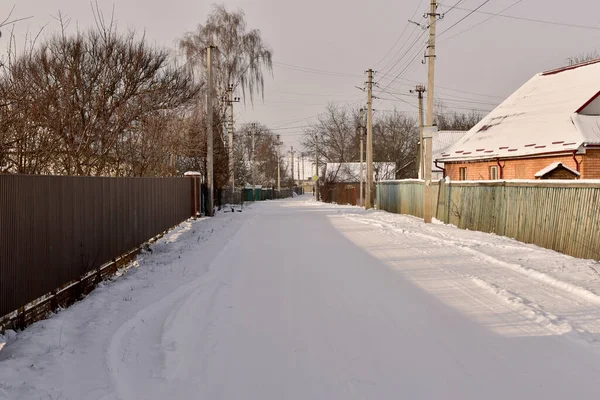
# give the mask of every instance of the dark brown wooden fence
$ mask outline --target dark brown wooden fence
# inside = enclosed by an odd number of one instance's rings
[[[194,185],[198,178],[128,178],[0,175],[0,318],[51,292],[90,273],[190,217],[194,212]]]

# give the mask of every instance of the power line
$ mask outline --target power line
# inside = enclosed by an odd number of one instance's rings
[[[423,31],[420,36],[417,37],[417,38],[404,54],[394,65],[390,70],[390,71],[395,68],[398,64],[408,53],[420,40],[424,35],[426,31]],[[401,74],[406,68],[403,68],[405,69],[401,71],[401,73],[397,74],[395,78],[393,78],[391,82],[386,85],[386,88],[390,86],[392,84],[399,78]],[[414,61],[414,56],[413,58],[409,63],[410,65],[410,62]],[[417,56],[420,52],[420,48],[417,54]]]
[[[286,127],[287,124],[284,124],[274,128],[268,128],[271,130],[286,130],[302,128],[309,127],[308,125],[298,126]],[[328,104],[334,104],[346,103],[346,106],[352,106],[362,102],[363,101],[362,97],[361,99],[356,101],[350,102],[346,100],[339,101],[335,102],[331,102]],[[292,122],[296,122],[317,118],[323,113],[320,113],[309,117],[307,117],[292,121]]]
[[[489,21],[490,20],[506,11],[520,3],[525,0],[519,0],[505,8],[499,12],[494,14],[482,21],[456,34],[442,40],[442,42],[445,41],[449,40],[464,33],[477,27]]]
[[[396,82],[400,77],[416,59],[417,59],[421,52],[421,48],[418,48],[411,59],[406,63],[404,67],[396,76],[393,80],[386,85],[384,89],[386,89]]]
[[[460,0],[452,6],[451,7],[449,10],[444,13],[445,14],[449,13],[451,11],[455,8],[461,3],[465,0]]]
[[[448,94],[444,94],[445,96],[449,96],[453,98],[451,98],[436,96],[436,99],[451,102],[462,103],[466,103],[479,104],[497,106],[499,103],[494,103],[465,98],[458,97]],[[410,97],[414,97],[408,94],[395,92],[391,91],[385,91],[385,93],[392,95]]]
[[[458,7],[455,8],[465,11],[469,11],[476,12],[480,14],[488,15],[517,20],[546,24],[575,28],[584,29],[596,30],[600,30],[600,27],[596,26],[590,26],[573,24],[557,22],[545,20],[523,17],[514,16],[501,14],[496,14],[488,12],[485,12]]]
[[[409,26],[409,23],[407,23],[395,42],[381,59],[374,64],[377,65],[385,59],[396,46],[405,33]],[[412,20],[421,6],[423,0],[420,0],[418,4],[411,17]]]
[[[476,8],[470,12],[465,16],[459,20],[439,34],[438,33],[438,38],[445,33],[463,21],[482,7],[490,1],[491,0],[486,0]],[[461,8],[457,7],[455,8],[459,9]]]
[[[414,33],[417,32],[417,26],[415,25],[408,38],[400,48],[396,54],[386,63],[384,67],[381,68],[382,74],[380,79],[385,77],[389,75],[394,68],[411,49],[408,49],[402,53],[403,49],[410,43],[413,38]],[[395,58],[400,55],[400,59]],[[420,40],[417,36],[416,41]],[[392,63],[396,60],[396,63],[394,64]]]
[[[341,93],[335,94],[312,93],[291,92],[285,91],[270,90],[270,92],[282,94],[296,95],[303,96],[312,96],[333,97],[338,97],[346,95],[346,94]]]
[[[493,98],[501,99],[505,99],[505,97],[503,96],[492,95],[480,93],[464,91],[442,86],[436,85],[436,90],[440,90],[441,89],[446,91],[450,91],[464,94],[478,96]],[[400,77],[397,79],[403,80],[412,84],[421,84],[422,82],[417,81],[405,78]],[[389,79],[391,78],[386,78]]]
[[[354,78],[358,77],[362,77],[362,75],[344,72],[329,71],[300,66],[285,63],[277,62],[273,62],[273,65],[278,67],[295,71],[316,74],[326,75],[331,76],[346,77],[350,77]]]

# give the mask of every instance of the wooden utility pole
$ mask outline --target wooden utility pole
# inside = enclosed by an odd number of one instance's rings
[[[367,128],[366,159],[367,164],[366,169],[366,182],[365,209],[369,209],[373,207],[372,200],[373,174],[373,164],[372,141],[373,132],[372,131],[372,97],[373,75],[373,69],[367,70],[368,76],[367,88],[368,96],[368,100],[367,104],[368,108],[367,113]]]
[[[214,212],[213,197],[213,113],[212,94],[213,90],[212,67],[212,49],[216,47],[211,45],[207,49],[207,133],[207,187],[208,191],[207,200],[207,212],[208,216],[213,216]]]
[[[363,155],[364,149],[364,108],[361,108],[360,111],[359,124],[360,146],[360,170],[359,175],[360,173],[359,202],[359,206],[363,207],[364,195],[363,197],[364,179],[364,174],[363,161],[364,153]]]
[[[423,128],[424,124],[423,111],[423,94],[425,91],[425,87],[422,85],[417,85],[414,90],[410,90],[411,93],[418,93],[419,118],[419,145],[418,154],[417,171],[417,175],[419,179],[423,179],[424,175],[423,148]]]
[[[435,52],[435,41],[437,20],[440,15],[436,13],[438,5],[437,0],[431,0],[429,16],[429,29],[430,31],[428,49],[428,74],[427,97],[427,110],[426,125],[429,129],[434,127],[433,111],[434,105],[434,84]],[[432,199],[433,195],[432,191],[431,182],[432,148],[432,138],[430,134],[424,135],[425,148],[424,178],[425,179],[423,202],[424,223],[431,223],[432,219]]]
[[[239,97],[234,98],[233,93],[234,86],[231,83],[228,87],[228,93],[229,95],[227,101],[229,108],[229,122],[228,126],[229,140],[229,165],[230,181],[232,196],[235,191],[235,177],[234,172],[235,168],[234,151],[234,119],[233,104],[240,101]]]

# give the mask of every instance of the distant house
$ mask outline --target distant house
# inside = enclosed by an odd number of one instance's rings
[[[445,175],[455,180],[520,179],[555,179],[600,178],[600,59],[586,63],[557,69],[537,74],[504,101],[451,147],[434,158],[445,167]]]
[[[460,139],[467,134],[467,131],[439,131],[432,141],[432,164],[431,166],[432,172],[431,176],[433,180],[438,180],[443,178],[443,166],[438,163],[437,166],[435,161],[443,156],[441,155],[452,146]]]

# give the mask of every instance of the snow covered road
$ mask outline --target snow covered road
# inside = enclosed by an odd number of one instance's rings
[[[153,246],[153,252],[140,258],[138,267],[93,292],[87,299],[20,333],[0,352],[0,399],[274,399],[560,399],[564,398],[597,399],[600,388],[600,279],[595,261],[579,260],[501,237],[439,225],[425,225],[415,218],[316,203],[308,196],[292,200],[259,203],[241,213],[221,214],[215,218],[186,223]]]

